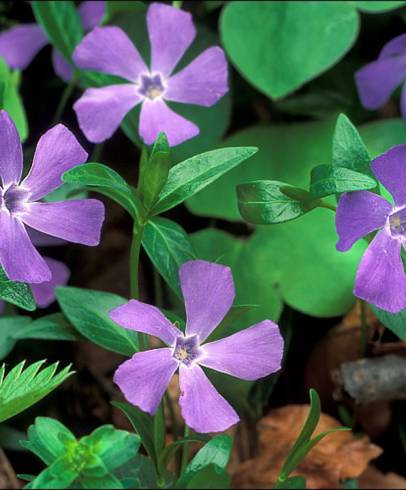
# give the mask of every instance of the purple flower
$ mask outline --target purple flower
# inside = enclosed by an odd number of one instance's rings
[[[222,431],[239,421],[235,411],[216,390],[202,370],[202,366],[246,380],[256,380],[279,370],[283,352],[283,340],[276,325],[269,319],[221,340],[204,344],[206,340],[223,319],[231,307],[235,296],[233,279],[230,268],[200,260],[186,262],[180,269],[180,281],[185,303],[187,322],[185,335],[155,307],[135,300],[113,310],[110,315],[115,322],[126,328],[158,337],[169,347],[137,353],[117,369],[114,380],[124,394],[127,400],[152,415],[156,412],[172,377],[178,369],[181,393],[180,404],[183,416],[188,426],[201,433]]]
[[[356,72],[355,77],[357,87],[363,106],[370,110],[374,110],[380,107],[388,101],[392,92],[406,79],[406,34],[397,37],[386,44],[383,48],[377,60],[370,63]],[[402,90],[401,103],[401,108],[403,116],[406,120],[406,90],[404,85]]]
[[[147,24],[151,46],[151,61],[149,69],[133,44],[124,32],[116,27],[98,27],[86,36],[74,51],[73,59],[78,67],[115,75],[129,81],[129,83],[87,89],[74,106],[82,130],[90,142],[96,143],[109,139],[119,126],[126,114],[138,104],[142,104],[140,116],[139,133],[146,144],[152,144],[160,132],[165,132],[172,147],[199,134],[199,127],[171,110],[164,100],[209,107],[213,105],[228,91],[227,76],[227,63],[222,49],[218,47],[208,48],[186,67],[172,76],[173,71],[194,39],[196,34],[191,15],[184,11],[164,4],[152,3],[147,11]]]
[[[394,206],[381,196],[368,191],[360,191],[343,194],[339,202],[336,217],[336,226],[339,239],[336,248],[340,251],[348,251],[357,240],[375,231],[379,231],[368,247],[362,259],[357,273],[354,294],[384,310],[394,313],[398,312],[406,307],[406,277],[401,256],[401,249],[406,247],[406,145],[398,145],[372,161],[372,170],[376,177],[391,194],[394,200]]]
[[[23,160],[22,148],[16,127],[5,111],[0,111],[0,229],[2,235],[0,245],[0,263],[7,275],[12,280],[33,284],[51,281],[52,275],[50,268],[35,248],[27,232],[25,225],[43,233],[72,242],[93,246],[99,244],[101,228],[104,218],[104,206],[100,201],[92,199],[76,200],[61,202],[40,202],[38,201],[62,185],[61,177],[63,173],[77,165],[86,162],[87,154],[70,131],[63,124],[58,124],[43,135],[37,145],[31,169],[26,177],[22,180]]]
[[[49,44],[49,42],[41,27],[34,23],[31,24],[19,25],[8,30],[0,34],[0,57],[4,58],[7,63],[11,68],[16,69],[23,70],[30,64],[32,60],[43,47]],[[84,30],[87,32],[100,23],[105,14],[105,1],[84,1],[79,7],[78,12],[82,22]],[[52,56],[55,71],[63,80],[68,81],[72,76],[73,68],[58,51],[54,49]]]

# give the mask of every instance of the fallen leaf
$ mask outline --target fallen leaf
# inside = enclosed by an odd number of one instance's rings
[[[273,411],[259,422],[257,429],[259,434],[259,447],[258,456],[241,464],[234,477],[234,484],[236,488],[272,488],[275,483],[281,468],[305,421],[309,410],[309,405],[289,405]],[[358,478],[367,468],[369,461],[379,456],[383,452],[379,447],[371,443],[368,437],[356,437],[350,432],[338,432],[328,436],[314,447],[292,475],[303,475],[307,481],[307,487],[311,489],[326,488],[339,488],[342,480]],[[341,425],[335,418],[322,413],[320,420],[315,432],[316,434]]]

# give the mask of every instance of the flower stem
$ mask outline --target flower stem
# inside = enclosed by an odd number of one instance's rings
[[[362,300],[360,300],[361,323],[361,332],[360,349],[361,357],[365,357],[366,353],[367,353],[368,343],[369,326],[367,316],[367,309],[366,302]]]
[[[63,93],[57,108],[54,116],[52,125],[57,124],[60,120],[62,116],[66,106],[70,98],[74,91],[79,80],[79,73],[75,70],[71,79],[64,89]]]
[[[188,441],[183,445],[183,449],[181,461],[181,469],[180,474],[183,474],[188,464],[189,456],[189,450],[190,450]],[[184,433],[184,438],[188,437],[190,434],[190,428],[186,425],[185,424]]]

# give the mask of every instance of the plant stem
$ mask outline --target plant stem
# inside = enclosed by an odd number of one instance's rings
[[[361,320],[361,332],[360,349],[361,357],[365,357],[365,356],[367,352],[368,342],[369,326],[367,318],[367,309],[366,302],[362,300],[360,300]]]
[[[337,210],[337,207],[334,205],[324,201],[322,201],[321,207],[323,207],[327,209],[329,209],[334,212],[338,211]]]
[[[103,143],[99,143],[94,146],[92,153],[90,157],[90,161],[93,162],[98,162],[101,158],[102,153],[104,145]]]
[[[60,120],[62,116],[66,106],[79,80],[79,74],[76,70],[73,74],[71,79],[64,89],[63,93],[54,116],[52,125],[57,124]]]
[[[142,239],[144,228],[144,223],[134,223],[132,243],[130,253],[130,295],[132,299],[139,299],[139,263]],[[140,350],[145,350],[148,346],[148,341],[146,335],[139,333],[138,336],[139,340]]]
[[[189,456],[189,444],[190,443],[186,442],[183,447],[183,449],[181,461],[181,470],[180,474],[183,474],[188,464]],[[190,435],[190,431],[189,427],[185,424],[184,432],[184,436],[185,438],[189,436]]]

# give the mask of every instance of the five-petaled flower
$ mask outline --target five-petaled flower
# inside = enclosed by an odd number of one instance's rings
[[[397,86],[406,80],[406,34],[397,37],[386,44],[381,51],[377,60],[370,63],[356,72],[355,77],[357,87],[363,106],[371,110],[377,109],[386,103]],[[406,84],[403,86],[401,100],[401,109],[404,119],[406,119]]]
[[[0,34],[0,57],[4,58],[8,65],[12,68],[23,70],[30,64],[32,60],[43,47],[49,44],[49,40],[39,25],[32,23],[28,24],[18,25],[5,31]],[[78,13],[81,20],[84,31],[88,32],[100,23],[105,14],[105,1],[83,1],[78,9]],[[53,66],[56,74],[67,82],[72,76],[73,68],[58,50],[54,49],[52,55]]]
[[[0,253],[0,263],[10,280],[25,282],[32,284],[50,281],[52,277],[51,269],[34,247],[27,232],[25,225],[40,232],[72,242],[93,246],[99,244],[101,228],[104,218],[104,206],[100,201],[92,199],[74,200],[59,202],[37,202],[62,185],[61,177],[63,173],[77,165],[86,162],[87,154],[70,131],[63,124],[58,124],[43,135],[37,145],[31,169],[26,177],[22,180],[23,162],[22,148],[16,127],[5,111],[0,111],[0,228],[1,232]]]
[[[187,321],[185,335],[155,307],[135,300],[113,310],[110,315],[113,320],[123,327],[156,336],[169,346],[137,353],[117,369],[114,380],[130,403],[151,414],[156,412],[172,377],[178,369],[181,394],[179,401],[183,416],[188,426],[201,433],[222,431],[239,421],[238,415],[225,399],[218,393],[203,371],[202,366],[245,380],[256,380],[279,370],[283,352],[283,342],[278,326],[269,319],[217,341],[204,343],[213,331],[221,322],[233,304],[235,294],[233,280],[230,268],[201,260],[186,262],[180,269],[180,281],[184,299]]]
[[[151,48],[151,63],[148,67],[133,44],[124,32],[119,27],[97,27],[84,38],[74,51],[73,59],[79,68],[93,70],[118,76],[130,82],[98,88],[88,88],[74,106],[81,128],[88,140],[97,143],[105,140],[112,136],[127,113],[137,105],[142,104],[140,116],[139,133],[146,144],[152,144],[160,132],[165,132],[172,147],[199,134],[199,128],[193,123],[171,110],[165,102],[169,101],[211,107],[228,91],[227,72],[227,64],[223,50],[217,46],[208,48],[186,67],[172,75],[176,66],[194,39],[196,34],[191,15],[184,11],[164,4],[152,3],[147,11],[147,24]]]
[[[384,310],[394,313],[406,308],[406,278],[401,253],[402,247],[406,249],[406,145],[398,145],[372,161],[372,171],[379,181],[391,194],[394,200],[394,206],[381,196],[368,191],[359,191],[343,194],[339,202],[336,217],[336,227],[339,238],[336,248],[340,251],[348,251],[357,240],[377,230],[378,232],[368,247],[362,259],[357,273],[354,294]]]

